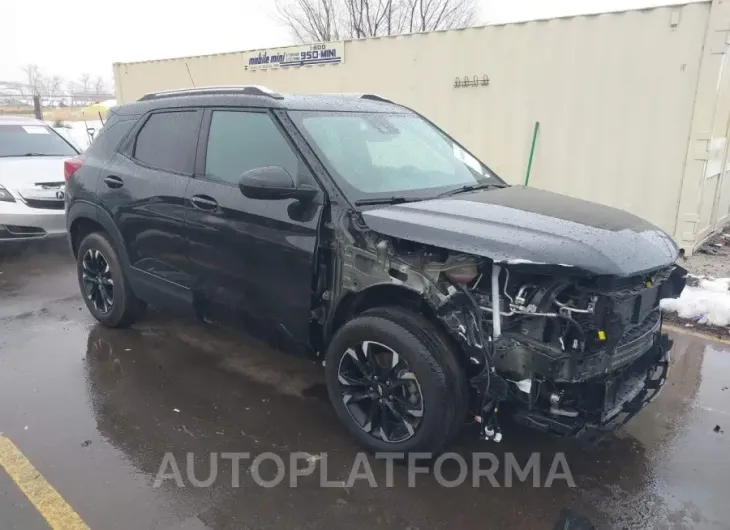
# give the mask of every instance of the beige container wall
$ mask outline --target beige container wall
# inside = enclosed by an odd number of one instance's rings
[[[706,237],[728,222],[730,218],[730,177],[727,170],[730,124],[730,58],[727,53],[730,40],[730,3],[722,0],[713,0],[702,55],[702,60],[697,89],[687,156],[684,172],[675,238],[681,247],[690,248],[695,247]]]
[[[344,63],[337,65],[246,71],[244,55],[239,53],[115,65],[116,94],[119,101],[130,102],[151,91],[191,86],[188,68],[198,86],[224,84],[260,84],[282,92],[374,92],[409,106],[441,125],[513,185],[524,182],[534,124],[541,123],[529,185],[619,207],[650,220],[672,234],[678,235],[680,196],[685,209],[697,215],[699,198],[693,202],[692,193],[699,193],[701,167],[693,167],[687,157],[701,68],[713,70],[703,51],[711,10],[720,0],[678,6],[487,27],[345,42]],[[454,88],[454,78],[489,76],[489,87]],[[686,166],[695,171],[693,182],[683,182]],[[692,239],[684,241],[691,253]]]

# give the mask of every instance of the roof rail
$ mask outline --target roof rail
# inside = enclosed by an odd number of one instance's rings
[[[394,102],[376,94],[362,93],[328,93],[324,95],[327,95],[345,97],[352,97],[356,98],[388,103],[395,104]]]
[[[364,99],[369,100],[395,104],[393,101],[385,98],[376,94],[361,94],[359,99]]]
[[[266,87],[257,85],[223,85],[221,86],[212,86],[176,89],[172,90],[149,93],[141,97],[139,101],[144,101],[148,100],[189,95],[239,94],[270,97],[274,99],[283,99],[283,96]]]

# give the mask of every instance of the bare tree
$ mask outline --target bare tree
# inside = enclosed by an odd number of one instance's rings
[[[28,64],[22,68],[22,69],[26,76],[27,85],[26,90],[30,91],[30,95],[39,95],[43,89],[44,79],[39,67],[35,64]]]
[[[70,99],[70,103],[72,106],[77,103],[78,93],[81,89],[80,84],[76,81],[72,80],[68,80],[66,83],[65,89]]]
[[[341,17],[341,5],[340,0],[277,0],[277,17],[282,24],[287,27],[300,42],[317,42],[339,40],[341,37],[340,33]]]
[[[55,97],[60,95],[65,81],[61,76],[55,75],[45,80],[45,95],[49,97]]]
[[[466,27],[476,23],[478,9],[477,0],[280,0],[277,4],[277,17],[282,24],[287,27],[299,42],[316,42],[336,40],[343,38],[358,38]]]
[[[78,80],[81,87],[81,92],[85,93],[89,92],[90,88],[91,77],[89,73],[84,73],[79,76],[79,80]]]
[[[45,100],[44,104],[50,104],[62,97],[62,88],[65,81],[61,76],[55,75],[54,76],[43,78],[42,87],[42,95]]]
[[[106,82],[103,77],[99,76],[97,76],[94,81],[94,90],[97,95],[104,93],[106,89]]]
[[[349,36],[353,38],[358,38],[403,33],[404,28],[403,21],[403,11],[404,0],[344,0],[346,12],[346,23]]]
[[[409,12],[408,20],[409,24],[408,32],[418,32],[465,27],[472,25],[476,22],[477,12],[477,7],[474,0],[405,0],[408,2]]]

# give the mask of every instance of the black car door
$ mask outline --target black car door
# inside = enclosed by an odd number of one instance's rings
[[[312,288],[317,237],[324,195],[273,114],[265,110],[207,109],[204,117],[195,175],[187,189],[186,231],[189,241],[189,255],[203,300],[206,315],[215,320],[235,323],[268,340],[275,339],[280,347],[297,350],[309,340]],[[268,166],[284,167],[298,182],[317,187],[318,193],[312,200],[265,200],[246,198],[238,186],[242,172]]]
[[[142,118],[124,146],[102,170],[97,190],[102,204],[111,214],[122,235],[130,264],[129,278],[136,295],[152,304],[168,306],[192,313],[192,278],[190,274],[186,239],[183,232],[185,212],[184,202],[186,189],[194,170],[195,154],[203,110],[193,109],[160,110]]]

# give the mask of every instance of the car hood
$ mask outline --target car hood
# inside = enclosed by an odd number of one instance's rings
[[[515,186],[460,194],[449,197],[375,208],[361,212],[371,230],[390,236],[489,258],[499,263],[558,265],[580,269],[593,274],[626,277],[673,264],[678,256],[678,249],[670,236],[649,222],[624,211],[542,190]]]
[[[63,162],[71,157],[61,156],[44,156],[42,157],[0,157],[0,185],[16,190],[33,188],[40,183],[45,183],[64,184]]]

